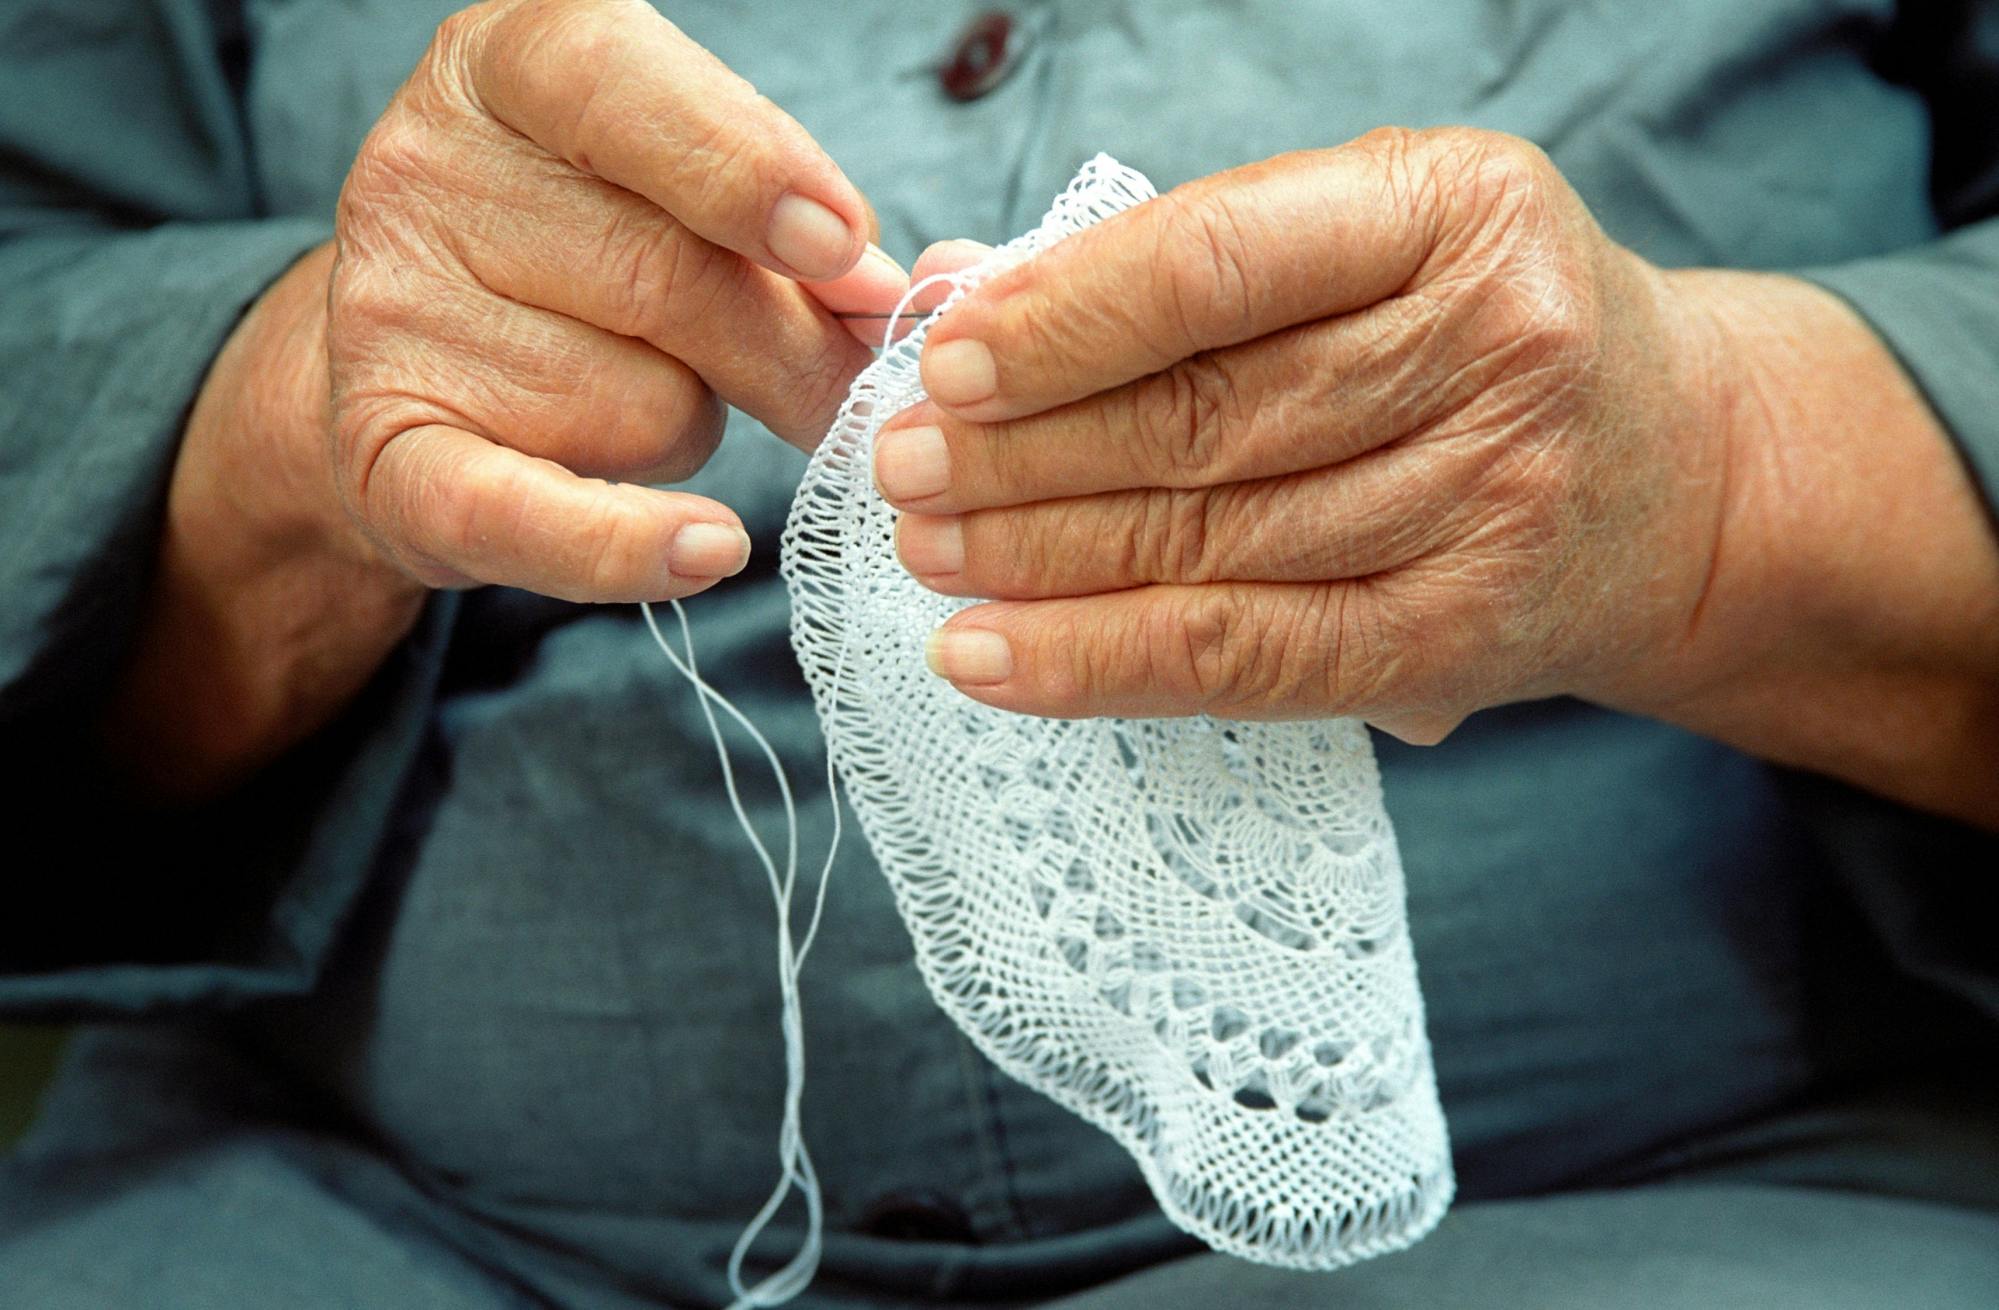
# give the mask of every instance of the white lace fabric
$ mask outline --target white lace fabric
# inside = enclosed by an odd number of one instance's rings
[[[1405,1246],[1428,1232],[1447,1207],[1455,1187],[1406,918],[1402,866],[1366,731],[1356,720],[1240,724],[1207,719],[1062,721],[1003,712],[970,701],[924,667],[925,637],[967,602],[930,593],[900,568],[891,539],[895,514],[872,485],[871,458],[880,423],[923,397],[916,361],[929,325],[986,277],[1155,194],[1145,177],[1101,155],[1086,165],[1039,226],[959,276],[949,299],[861,375],[800,485],[782,543],[795,647],[816,702],[831,755],[913,940],[918,967],[937,1003],[1000,1068],[1111,1133],[1134,1157],[1168,1217],[1215,1248],[1265,1263],[1323,1270]]]

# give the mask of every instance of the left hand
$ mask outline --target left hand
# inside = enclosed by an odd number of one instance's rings
[[[897,417],[879,437],[876,481],[900,511],[900,558],[932,590],[994,600],[959,613],[931,640],[931,665],[976,701],[1052,716],[1362,717],[1408,741],[1437,742],[1470,712],[1501,702],[1570,692],[1614,704],[1632,688],[1668,697],[1715,562],[1729,457],[1725,426],[1708,420],[1715,339],[1690,295],[1604,234],[1543,153],[1515,137],[1452,129],[1376,132],[1340,148],[1287,155],[1194,182],[1091,229],[984,284],[929,334],[921,365],[931,400]]]

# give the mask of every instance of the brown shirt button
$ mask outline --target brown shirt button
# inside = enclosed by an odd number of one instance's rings
[[[947,62],[939,70],[939,80],[947,95],[960,102],[972,101],[993,91],[1018,67],[1027,44],[1024,27],[1009,14],[999,11],[988,11],[975,19],[958,39]]]

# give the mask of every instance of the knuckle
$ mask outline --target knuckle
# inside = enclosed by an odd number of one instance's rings
[[[1378,127],[1355,139],[1348,148],[1361,153],[1374,164],[1383,193],[1382,198],[1384,211],[1401,214],[1432,213],[1439,196],[1437,156],[1449,153],[1444,139],[1455,129],[1412,129],[1393,125]]]
[[[680,161],[681,191],[697,209],[726,211],[735,207],[744,192],[761,192],[764,188],[764,163],[759,140],[738,130],[733,123],[719,119],[711,121],[692,142]]]
[[[1139,581],[1166,583],[1196,583],[1209,581],[1215,571],[1212,561],[1215,511],[1212,498],[1205,494],[1156,489],[1141,494],[1139,524],[1133,539],[1139,543]]]
[[[591,143],[632,131],[630,99],[618,94],[619,78],[600,75],[628,57],[630,42],[626,24],[633,6],[620,0],[527,0],[497,9],[488,25],[473,38],[474,64],[483,71],[470,79],[474,101],[481,81],[503,88],[506,101],[526,112],[538,143],[583,172],[592,172]]]
[[[345,246],[375,229],[384,215],[423,203],[440,188],[440,162],[428,127],[417,115],[393,109],[376,121],[356,153],[336,203],[335,226]]]
[[[529,40],[541,39],[540,51],[550,61],[552,73],[573,77],[577,69],[601,67],[603,61],[617,58],[623,49],[622,33],[615,20],[622,16],[623,6],[599,0],[534,0],[518,11]]]
[[[365,423],[341,406],[336,398],[332,420],[328,428],[328,441],[336,489],[349,513],[363,522],[375,523],[380,519],[379,499],[372,488],[386,443],[371,439]]]
[[[653,338],[662,319],[669,293],[682,283],[683,257],[676,243],[665,239],[663,224],[646,221],[622,205],[608,220],[599,240],[598,263],[608,299],[607,328],[628,335]]]
[[[1473,248],[1504,259],[1525,253],[1532,255],[1561,240],[1568,188],[1546,154],[1525,139],[1499,133],[1477,132],[1455,136],[1439,150],[1434,168],[1445,191],[1445,205],[1475,237]]]
[[[1227,709],[1236,717],[1264,717],[1320,702],[1329,652],[1324,635],[1328,625],[1326,613],[1332,606],[1327,588],[1311,588],[1300,595],[1288,592],[1276,598],[1259,593],[1255,619],[1256,641],[1247,644],[1241,660],[1242,669]]]
[[[1002,303],[1001,314],[1002,324],[996,335],[1009,344],[1009,355],[1027,361],[1069,361],[1090,359],[1101,355],[1104,341],[1130,331],[1127,306],[1104,304],[1101,297],[1077,297],[1073,303],[1065,303],[1059,313],[1033,312],[1012,303]]]
[[[1096,708],[1114,688],[1109,670],[1114,661],[1103,656],[1107,648],[1114,648],[1118,633],[1101,623],[1070,622],[1048,626],[1039,634],[1049,658],[1042,661],[1041,692],[1054,716],[1065,718],[1089,717],[1103,712]]]
[[[1014,649],[1024,657],[1026,675],[1033,683],[1038,713],[1060,718],[1084,718],[1102,712],[1095,707],[1110,682],[1104,653],[1116,634],[1098,616],[1064,603],[1020,609],[1005,614]]]
[[[1004,420],[973,425],[966,429],[946,428],[954,486],[961,480],[978,500],[1000,504],[1042,499],[1051,494],[1045,435],[1031,421]]]
[[[470,535],[469,521],[477,511],[465,482],[413,437],[415,426],[400,426],[384,432],[376,423],[360,423],[349,438],[355,454],[343,465],[342,483],[351,515],[396,558],[420,575],[448,567],[462,556],[458,543]]]
[[[588,174],[596,171],[590,144],[618,131],[614,103],[605,95],[603,79],[577,77],[577,70],[601,67],[593,33],[586,24],[574,21],[554,28],[536,48],[538,56],[523,61],[523,93],[537,106],[562,106],[562,110],[543,109],[550,117],[544,146],[556,152],[577,169]]]
[[[426,57],[433,61],[458,55],[475,44],[479,36],[495,19],[506,14],[506,5],[489,1],[452,12],[440,21],[433,34]]]
[[[1155,461],[1154,473],[1170,486],[1196,486],[1229,478],[1230,454],[1228,436],[1243,408],[1233,371],[1212,352],[1203,351],[1182,360],[1161,376],[1162,403],[1153,406],[1138,402],[1136,418],[1140,445]]]
[[[430,459],[407,469],[404,475],[405,491],[398,499],[403,539],[436,562],[449,563],[473,556],[496,537],[508,534],[506,525],[496,522],[496,509],[517,502],[502,481],[445,459]]]
[[[779,400],[790,408],[791,416],[786,422],[789,430],[779,432],[797,439],[815,440],[824,434],[844,401],[866,353],[866,348],[842,336],[829,334],[811,344],[803,358],[791,362],[786,371],[786,383]]]
[[[726,408],[718,396],[704,386],[693,384],[696,395],[683,397],[678,407],[689,415],[670,435],[663,458],[653,458],[647,466],[648,480],[675,482],[689,478],[706,464],[720,446],[726,424]]]
[[[1116,609],[1088,610],[1091,619],[1067,653],[1068,676],[1084,698],[1084,705],[1115,701],[1137,689],[1164,686],[1177,695],[1185,679],[1176,682],[1162,672],[1162,666],[1174,663],[1170,654],[1162,654],[1162,612],[1170,606],[1146,606],[1135,619]]]
[[[1491,130],[1448,125],[1410,133],[1403,144],[1413,168],[1447,184],[1451,194],[1459,199],[1513,197],[1540,185],[1551,168],[1544,153],[1523,138]]]
[[[590,87],[577,85],[579,71],[601,68],[603,59],[614,58],[618,53],[607,18],[610,10],[600,3],[578,3],[574,0],[530,0],[507,9],[493,31],[492,53],[506,64],[526,96],[541,104],[569,103],[580,107],[588,98]]]
[[[669,338],[677,324],[704,319],[741,283],[732,260],[715,257],[712,250],[673,224],[635,205],[622,205],[604,230],[600,243],[600,264],[605,282],[610,330],[656,342]]]
[[[981,579],[1012,594],[1041,595],[1059,591],[1078,574],[1079,562],[1101,552],[1102,522],[1078,503],[1056,502],[1044,508],[986,510],[969,516],[968,525],[982,530],[977,550],[967,549],[968,564]]]
[[[627,482],[676,482],[690,477],[709,461],[721,439],[726,410],[717,396],[698,380],[677,378],[663,385],[656,383],[626,390],[596,409],[605,419],[602,439],[565,460],[590,474]]]
[[[1395,201],[1409,212],[1437,216],[1442,232],[1458,234],[1448,248],[1475,253],[1506,250],[1518,238],[1542,239],[1552,228],[1561,211],[1566,185],[1544,151],[1522,138],[1501,132],[1463,127],[1441,127],[1407,133],[1388,144],[1388,177]]]
[[[1137,584],[1167,582],[1175,577],[1174,567],[1173,510],[1169,492],[1162,489],[1147,489],[1130,494],[1129,530],[1116,537],[1114,566],[1118,576]]]
[[[1381,635],[1368,627],[1352,586],[1329,585],[1278,590],[1202,587],[1188,607],[1181,638],[1188,690],[1205,711],[1222,717],[1256,719],[1287,717],[1303,713],[1344,715],[1369,698],[1380,669]]]
[[[396,528],[403,509],[403,488],[397,470],[411,448],[404,438],[427,420],[423,410],[394,389],[385,389],[371,383],[339,378],[334,389],[327,440],[335,481],[343,500],[355,516],[389,530]]]
[[[1385,159],[1412,160],[1424,141],[1437,138],[1454,130],[1450,128],[1430,129],[1414,129],[1389,123],[1372,129],[1352,141],[1352,147]]]
[[[1252,332],[1253,310],[1250,269],[1251,242],[1246,219],[1224,189],[1215,188],[1169,199],[1170,207],[1158,229],[1153,265],[1159,280],[1157,298],[1168,317],[1167,328],[1177,335],[1175,340],[1155,343],[1174,357],[1221,341],[1234,342]]]
[[[1344,715],[1374,700],[1397,648],[1386,630],[1385,614],[1365,581],[1311,588],[1293,626],[1287,650],[1281,652],[1294,685],[1333,714]]]
[[[523,21],[522,10],[535,8],[532,0],[486,0],[450,14],[438,24],[414,74],[397,95],[397,102],[429,111],[446,110],[494,118],[485,90],[500,76],[519,84],[522,34],[535,32],[537,25]]]
[[[1148,675],[1179,698],[1207,713],[1241,702],[1253,679],[1256,643],[1247,639],[1245,602],[1235,588],[1191,588],[1176,604],[1154,607],[1140,636],[1150,665]]]
[[[1208,548],[1201,562],[1199,581],[1211,582],[1249,578],[1272,579],[1337,576],[1329,571],[1336,563],[1336,553],[1321,527],[1301,508],[1299,483],[1289,479],[1270,479],[1235,483],[1209,491],[1202,496],[1203,528]]]
[[[1456,273],[1433,288],[1437,298],[1437,339],[1462,366],[1463,373],[1489,381],[1534,374],[1565,384],[1578,380],[1593,367],[1603,336],[1606,308],[1589,243],[1576,239],[1575,228],[1554,211],[1564,206],[1555,193],[1504,180],[1494,185],[1492,171],[1482,171],[1467,195],[1479,215],[1466,260]],[[1498,174],[1504,179],[1515,164],[1500,164]],[[1499,157],[1516,158],[1509,147]]]
[[[566,590],[572,590],[569,599],[584,599],[622,594],[631,590],[635,580],[643,576],[649,557],[658,555],[657,548],[643,518],[624,512],[628,507],[621,497],[607,494],[599,499],[595,509],[579,527],[588,546],[579,567]]]
[[[1547,188],[1557,177],[1555,168],[1545,152],[1525,138],[1507,133],[1459,129],[1466,136],[1462,148],[1472,163],[1474,180],[1501,196],[1518,196]]]
[[[1525,252],[1510,270],[1503,293],[1493,301],[1502,321],[1498,328],[1507,332],[1514,345],[1512,353],[1528,369],[1580,365],[1593,354],[1601,331],[1601,307],[1587,278],[1568,260],[1551,250]]]
[[[412,79],[412,87],[424,81],[447,85],[472,85],[477,79],[460,73],[476,67],[483,51],[489,48],[486,36],[497,24],[504,25],[505,6],[493,0],[452,12],[439,22],[418,65],[419,78]]]

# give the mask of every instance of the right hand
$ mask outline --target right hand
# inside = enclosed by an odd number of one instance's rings
[[[158,561],[127,665],[96,727],[105,751],[145,794],[180,801],[221,793],[330,721],[417,620],[426,587],[507,584],[577,601],[651,601],[689,595],[742,568],[749,544],[733,511],[708,498],[639,485],[689,476],[714,451],[727,400],[802,447],[824,433],[881,324],[863,319],[851,336],[828,311],[883,312],[906,290],[907,276],[869,244],[873,217],[861,195],[798,125],[639,0],[494,0],[450,18],[358,152],[339,201],[334,242],[301,260],[260,298],[219,353],[190,412],[173,470]]]
[[[689,595],[742,568],[749,544],[733,511],[707,498],[635,485],[684,478],[705,463],[720,438],[726,400],[804,449],[817,442],[869,353],[858,340],[828,310],[887,310],[907,286],[906,274],[870,244],[873,216],[862,196],[796,122],[639,0],[493,0],[450,17],[359,151],[339,199],[327,326],[334,484],[350,518],[400,571],[429,587],[501,583],[578,601],[642,601]]]

